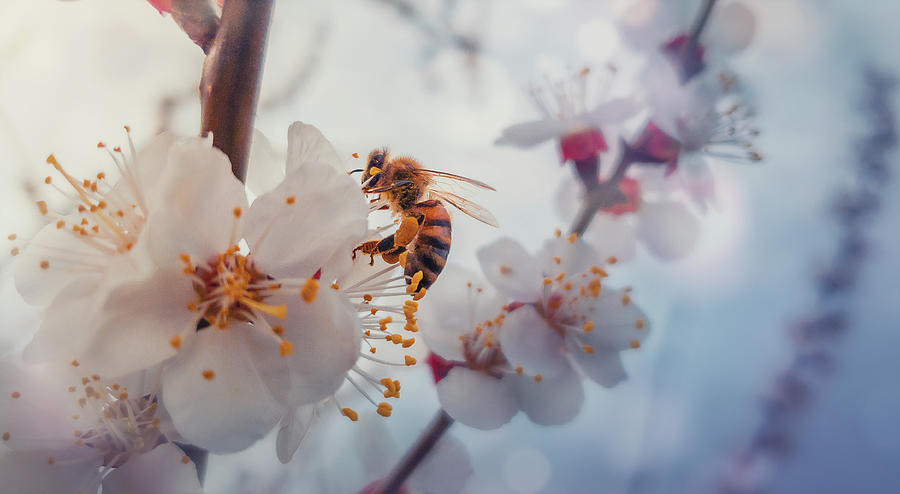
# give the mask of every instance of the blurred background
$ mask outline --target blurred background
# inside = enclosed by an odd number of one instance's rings
[[[838,301],[847,321],[839,336],[823,342],[826,372],[801,394],[773,458],[739,474],[775,493],[900,492],[900,358],[900,233],[900,185],[885,181],[878,215],[864,227],[868,248],[851,256],[837,255],[843,231],[831,208],[840,192],[858,181],[855,170],[864,150],[858,144],[872,132],[872,113],[862,105],[872,90],[865,67],[900,74],[899,4],[890,0],[758,0],[747,3],[757,16],[753,45],[729,62],[754,97],[762,164],[713,164],[720,202],[701,217],[700,240],[690,257],[666,263],[640,250],[632,261],[616,268],[616,279],[635,288],[635,299],[645,307],[655,328],[642,350],[625,355],[630,380],[612,390],[586,385],[586,403],[578,419],[565,426],[540,428],[521,415],[499,430],[484,433],[457,423],[450,432],[467,446],[475,470],[465,493],[647,493],[716,492],[716,481],[753,440],[771,406],[772,383],[781,382],[797,351],[797,324],[828,309],[816,301],[822,273],[836,264],[861,262],[858,281]],[[456,221],[451,262],[476,270],[475,249],[501,235],[514,237],[532,250],[571,221],[556,214],[553,196],[570,175],[550,143],[528,150],[493,146],[503,127],[538,117],[525,89],[546,74],[611,63],[623,66],[641,62],[618,37],[615,24],[630,0],[344,0],[338,1],[276,0],[256,125],[283,154],[288,124],[298,119],[318,126],[353,168],[359,166],[350,155],[386,145],[433,168],[473,177],[495,185],[499,192],[475,198],[494,212],[503,227],[498,231],[473,221]],[[163,129],[194,135],[199,129],[198,81],[204,54],[173,23],[142,0],[0,0],[0,221],[5,232],[29,236],[41,226],[32,201],[59,198],[38,186],[46,174],[44,159],[51,151],[74,174],[95,173],[113,166],[95,143],[125,144],[124,123],[130,125],[138,147]],[[271,439],[240,454],[210,458],[208,492],[357,492],[366,482],[367,440],[353,423],[328,419],[289,466],[278,465]],[[409,446],[438,407],[429,368],[421,366],[398,373],[405,389],[375,448],[387,464]],[[2,261],[0,352],[13,351],[34,330],[35,314],[15,294],[7,256]],[[700,1],[670,0],[691,20]],[[896,172],[897,154],[887,158],[890,171]],[[882,101],[896,113],[897,98]]]

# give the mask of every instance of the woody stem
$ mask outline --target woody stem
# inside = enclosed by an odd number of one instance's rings
[[[441,408],[411,448],[377,487],[374,494],[392,494],[398,491],[417,467],[425,458],[437,443],[442,436],[455,421]]]
[[[234,174],[241,182],[245,179],[261,76],[265,45],[273,0],[227,0],[223,8],[221,22],[204,64],[200,87],[203,136],[213,133],[213,145],[224,152],[230,160]]]

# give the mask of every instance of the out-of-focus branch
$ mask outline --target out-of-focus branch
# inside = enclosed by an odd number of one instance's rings
[[[326,42],[331,30],[331,25],[326,22],[319,22],[312,33],[308,48],[303,55],[302,60],[297,61],[295,72],[284,87],[260,102],[260,107],[264,109],[275,108],[290,103],[308,84],[321,62],[321,57]]]
[[[466,35],[456,32],[451,29],[441,29],[427,19],[423,12],[416,7],[415,2],[411,2],[407,0],[376,0],[380,3],[393,7],[398,14],[419,30],[430,38],[436,43],[440,43],[445,40],[450,44],[468,53],[477,53],[480,49],[480,41],[475,37]],[[444,17],[450,17],[445,10]],[[447,7],[451,10],[453,5],[449,4]]]
[[[897,118],[891,108],[891,96],[897,81],[891,76],[870,69],[865,71],[866,97],[864,108],[870,119],[871,133],[859,142],[860,158],[854,165],[855,180],[838,193],[832,212],[841,229],[834,256],[814,283],[817,294],[816,308],[801,318],[789,328],[793,339],[793,355],[787,368],[778,374],[765,398],[761,422],[746,445],[736,455],[718,480],[716,491],[722,494],[748,494],[762,491],[778,461],[789,453],[794,443],[793,433],[797,422],[813,398],[815,389],[831,370],[838,337],[850,329],[852,318],[846,300],[854,295],[853,290],[862,271],[869,243],[865,230],[880,209],[883,195],[892,173],[888,156],[895,150],[898,138]]]
[[[374,494],[392,494],[398,491],[417,467],[425,458],[453,423],[454,419],[441,408],[437,413],[428,426],[412,447],[386,477],[382,480]]]
[[[633,156],[628,145],[623,142],[622,149],[616,168],[607,181],[601,183],[596,186],[586,187],[585,200],[569,231],[579,236],[583,235],[597,214],[597,212],[628,201],[625,195],[619,188],[619,184],[625,176],[627,169],[637,161]]]
[[[203,68],[200,90],[202,111],[202,131],[204,135],[212,132],[214,146],[223,151],[230,159],[233,172],[242,182],[245,178],[247,162],[252,136],[252,130],[258,96],[265,45],[273,0],[228,0],[224,5],[220,26]]]

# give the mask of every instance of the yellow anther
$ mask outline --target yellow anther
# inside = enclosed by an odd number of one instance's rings
[[[408,348],[414,344],[415,342],[415,338],[411,338],[407,339],[403,339],[401,344],[403,348]]]
[[[15,234],[12,234],[8,235],[8,240],[12,241],[16,239],[17,237],[17,235]]]
[[[574,233],[573,233],[569,235],[568,234],[567,240],[570,244],[574,244],[577,240],[578,239],[578,235]]]
[[[242,215],[242,211],[240,207],[235,207],[233,210],[233,216],[236,218],[240,218]]]
[[[513,269],[508,265],[504,265],[499,266],[499,271],[501,275],[505,275],[506,276],[510,275],[513,273]]]
[[[272,329],[273,333],[280,336],[281,335],[284,333],[284,329],[283,327],[279,325],[276,325],[272,327]]]
[[[419,330],[415,321],[414,320],[406,323],[404,327],[404,330],[411,332],[418,332]]]
[[[20,249],[17,247],[15,247],[10,250],[10,253],[12,256],[16,256],[20,253]]]
[[[358,413],[353,410],[349,408],[342,408],[341,410],[341,414],[346,417],[355,422],[358,420]]]
[[[554,236],[558,238],[561,237],[562,233],[560,229],[555,229],[554,234]]]
[[[557,256],[553,256],[553,259],[554,263],[558,265],[561,264],[561,258]]]
[[[74,367],[77,367],[81,364],[77,361],[79,360],[72,360],[70,363],[70,365]]]
[[[555,279],[557,282],[561,282],[565,277],[565,273],[564,272],[560,272],[555,278]]]
[[[350,155],[354,158],[359,158],[359,154],[355,152]]]
[[[189,464],[191,460],[190,459],[189,457],[185,455],[180,459],[181,463],[185,464]]]
[[[644,327],[644,320],[642,319],[636,319],[634,323],[635,330],[636,329],[643,329]]]
[[[294,196],[288,196],[285,201],[287,205],[291,205],[295,204],[296,200],[296,197]]]
[[[375,354],[376,352],[376,348],[374,347],[372,347],[369,349],[370,353]]]
[[[552,284],[553,280],[549,278],[543,278],[543,285],[548,285]]]
[[[21,397],[21,393],[17,391],[13,391],[11,394],[11,396],[13,399],[17,399]]]
[[[520,364],[519,366],[516,366],[515,371],[518,374],[523,374],[523,368]]]
[[[622,304],[624,305],[628,305],[630,302],[630,296],[626,294],[625,293],[622,297]]]
[[[586,321],[583,326],[583,330],[586,332],[591,332],[594,328],[594,323],[591,321]]]
[[[386,325],[392,322],[392,318],[393,317],[389,316],[378,321],[379,325],[385,326]]]
[[[371,302],[373,300],[373,296],[370,294],[364,294],[363,297],[365,303]]]
[[[180,349],[181,343],[181,338],[178,336],[173,336],[169,341],[170,345],[176,350]]]
[[[337,283],[332,283],[331,288],[335,290],[339,290],[340,288],[339,284]]]
[[[607,272],[598,266],[595,265],[590,268],[591,273],[601,277],[606,277],[608,276]]]
[[[215,377],[215,373],[213,370],[207,369],[208,370],[203,370],[201,374],[203,378],[209,381],[213,380]]]
[[[290,341],[284,340],[280,343],[280,355],[283,357],[292,354],[292,344]]]
[[[47,215],[48,213],[48,207],[46,202],[42,200],[41,201],[37,201],[35,204],[37,205],[39,212],[43,215]]]
[[[308,278],[304,284],[301,290],[301,297],[305,302],[310,303],[315,301],[319,287],[318,281],[313,278]]]
[[[410,280],[409,284],[406,289],[407,293],[413,293],[417,291],[419,284],[424,277],[424,273],[420,270],[414,274]]]
[[[533,378],[533,380],[537,383],[541,382],[543,378],[542,374],[538,373]]]
[[[42,260],[40,263],[40,267],[45,270],[49,268],[50,266],[50,264],[48,260]]]
[[[395,344],[401,344],[402,342],[402,336],[398,334],[392,334],[386,336],[386,340],[390,341]]]
[[[609,264],[613,264],[617,263],[618,259],[614,256],[610,256],[607,260],[608,265]]]
[[[582,349],[585,353],[592,354],[594,353],[594,349],[593,346],[585,344],[586,345],[582,345]]]
[[[408,252],[405,251],[398,255],[398,262],[400,266],[405,268],[407,259]]]
[[[413,297],[413,300],[417,301],[422,299],[426,294],[426,289],[424,288],[420,288]]]
[[[378,414],[384,417],[390,417],[392,412],[392,406],[386,402],[382,402],[378,404],[378,405],[376,410]]]
[[[373,308],[370,309],[370,313],[373,315],[375,315],[378,311],[378,309],[373,307]]]
[[[65,221],[63,220],[58,220],[56,223],[57,230],[58,229],[62,229],[65,225]]]
[[[629,344],[630,348],[635,349],[636,349],[640,348],[641,344],[640,341],[636,340],[631,340]]]
[[[406,366],[410,366],[415,365],[417,361],[414,357],[407,355],[404,358]]]

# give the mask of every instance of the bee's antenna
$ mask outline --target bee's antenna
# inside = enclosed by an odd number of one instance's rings
[[[355,173],[362,172],[365,170],[361,169],[356,169],[348,172],[347,171],[348,175],[351,175]]]

